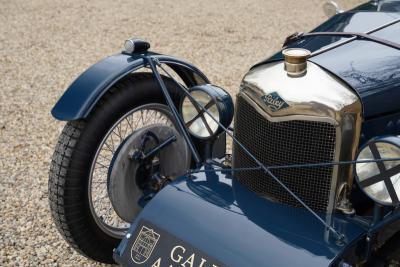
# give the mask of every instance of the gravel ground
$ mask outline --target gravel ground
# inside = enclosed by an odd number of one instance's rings
[[[267,1],[259,0],[241,1],[237,0],[225,1],[206,0],[201,2],[180,0],[167,2],[162,0],[150,1],[59,1],[49,0],[27,1],[12,1],[0,0],[0,193],[0,266],[68,265],[79,266],[95,264],[76,253],[67,245],[55,229],[48,210],[47,185],[49,161],[58,136],[64,124],[51,119],[50,109],[74,78],[92,64],[104,57],[120,50],[124,40],[132,36],[145,38],[151,42],[153,50],[187,59],[195,64],[209,76],[210,80],[234,93],[238,87],[242,76],[252,64],[266,57],[278,49],[286,36],[296,31],[309,31],[325,19],[321,7],[324,2],[315,0]],[[350,8],[360,1],[352,0],[341,3],[344,8]]]

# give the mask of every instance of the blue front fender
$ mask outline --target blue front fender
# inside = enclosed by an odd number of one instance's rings
[[[72,83],[52,109],[52,115],[57,119],[67,121],[85,118],[90,112],[98,101],[104,94],[107,90],[119,80],[130,73],[144,67],[146,63],[143,55],[136,54],[132,55],[122,54],[123,53],[110,56],[96,63],[84,72]],[[165,63],[175,71],[188,86],[194,86],[200,84],[209,83],[207,77],[197,68],[191,64],[174,57],[149,52],[145,55],[150,55],[157,58],[161,63]]]
[[[211,172],[182,178],[162,190],[144,209],[132,225],[127,236],[115,251],[115,260],[124,266],[200,266],[204,267],[215,266],[263,266],[267,267],[284,266],[330,266],[340,258],[342,254],[365,235],[365,230],[345,216],[335,213],[331,218],[333,227],[345,235],[345,243],[341,244],[306,210],[271,202],[249,191],[226,175]],[[149,230],[154,236],[153,243],[140,244],[143,232],[141,229]],[[144,265],[136,264],[133,260],[138,255],[141,261],[146,260]],[[136,253],[137,249],[144,251],[151,248],[151,253],[141,255]]]

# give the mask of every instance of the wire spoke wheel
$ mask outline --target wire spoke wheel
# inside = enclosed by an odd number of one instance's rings
[[[53,219],[58,230],[68,243],[85,256],[102,263],[114,263],[113,251],[118,245],[132,222],[149,201],[165,186],[190,168],[191,160],[190,151],[181,134],[177,129],[171,112],[165,101],[158,84],[151,73],[132,73],[120,80],[110,88],[86,117],[67,122],[60,135],[53,154],[49,174],[49,203]],[[181,100],[182,96],[177,85],[169,78],[163,77],[168,90],[176,106]],[[167,140],[173,140],[166,146],[159,146]]]
[[[118,216],[111,203],[107,187],[109,168],[119,146],[130,136],[136,131],[150,125],[161,124],[172,127],[175,127],[170,117],[155,104],[149,104],[137,108],[127,113],[116,122],[110,129],[100,144],[93,160],[90,174],[88,190],[90,208],[93,216],[97,224],[106,232],[115,237],[121,237],[127,230],[130,224]]]

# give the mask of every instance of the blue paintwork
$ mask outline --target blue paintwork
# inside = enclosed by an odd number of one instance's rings
[[[334,16],[310,32],[367,32],[385,24],[389,23],[397,18],[400,18],[400,13],[369,12],[349,11],[350,12],[341,13]],[[346,37],[324,36],[316,36],[307,38],[291,43],[290,47],[299,47],[307,49],[313,52],[325,46],[340,40],[344,40]],[[269,62],[284,59],[280,50],[278,53],[255,65],[263,64]]]
[[[377,136],[392,135],[400,135],[400,112],[383,116],[382,116],[365,121],[362,125],[362,132],[360,141],[360,145],[364,144],[369,140]]]
[[[372,42],[359,40],[347,44],[321,54],[309,60],[319,65],[338,76],[356,90],[360,97],[363,105],[363,114],[366,119],[380,115],[400,111],[400,107],[398,103],[400,99],[400,50],[395,49],[379,44]],[[396,34],[400,34],[400,22],[397,26]]]
[[[128,74],[140,68],[144,67],[145,62],[142,55],[135,54],[129,55],[121,53],[113,55],[102,60],[92,66],[80,75],[69,87],[56,104],[52,110],[52,114],[56,119],[69,121],[86,117],[97,102],[112,85]],[[207,77],[198,69],[191,64],[179,59],[169,56],[152,53],[147,54],[156,57],[161,63],[165,63],[175,70],[190,87],[198,84],[209,83]],[[196,78],[191,81],[187,77],[195,73]]]
[[[369,119],[380,115],[399,112],[400,108],[397,101],[400,100],[400,50],[399,50],[369,41],[361,40],[356,40],[310,58],[309,61],[317,64],[340,78],[351,86],[359,95],[363,105],[363,114],[365,119]],[[313,32],[326,31],[353,32],[366,32],[400,18],[400,13],[370,12],[362,12],[354,11],[339,14],[333,17],[329,20],[315,29]],[[313,52],[323,47],[339,40],[346,39],[342,37],[320,36],[316,36],[300,40],[290,45],[290,47],[300,47],[305,48]],[[372,34],[372,35],[398,43],[400,42],[400,22]],[[278,60],[282,60],[282,54],[280,52],[265,61],[254,66]]]
[[[383,0],[379,1],[379,4],[375,3],[372,1],[370,1],[359,6],[353,9],[353,11],[370,11],[389,12],[400,12],[400,5],[398,0]]]
[[[199,173],[189,178],[184,177],[163,189],[144,209],[132,225],[131,233],[140,219],[147,220],[216,259],[229,266],[328,266],[347,249],[347,245],[341,246],[337,245],[333,236],[326,241],[324,227],[308,212],[304,209],[287,206],[271,202],[256,195],[236,182],[231,180],[229,175],[211,173]],[[342,215],[334,215],[334,228],[345,234],[347,243],[353,243],[365,234],[365,230]],[[126,248],[127,240],[123,240],[116,251],[117,258]]]

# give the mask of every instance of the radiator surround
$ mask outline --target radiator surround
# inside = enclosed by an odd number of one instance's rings
[[[249,72],[243,79],[239,93],[236,101],[243,101],[252,107],[254,112],[270,124],[286,122],[302,124],[329,125],[334,128],[335,138],[333,157],[330,161],[341,161],[354,159],[359,140],[362,118],[362,110],[361,103],[356,93],[343,82],[313,63],[309,62],[307,73],[301,77],[290,77],[284,70],[283,62],[279,61],[257,67]],[[327,204],[308,203],[312,208],[330,213],[335,210],[338,199],[339,188],[351,187],[353,180],[352,165],[332,166],[330,186],[326,196]],[[240,164],[238,145],[233,146],[233,168],[247,167]],[[262,142],[275,140],[261,140],[256,129],[245,129],[249,135],[247,139]],[[271,196],[271,192],[255,192],[262,196],[287,204],[297,206],[294,202],[282,201]],[[235,132],[240,123],[237,118],[241,116],[241,107],[237,103],[235,119]],[[233,175],[243,184],[252,189],[248,184],[241,179],[241,174]],[[299,182],[306,186],[316,186],[300,179]],[[240,128],[236,134],[239,141],[244,141],[240,134]],[[295,182],[290,184],[293,191],[297,190]],[[258,159],[264,155],[250,150],[253,154],[258,154]],[[303,142],[296,137],[292,134],[295,142]],[[298,163],[312,163],[308,158],[307,162],[295,162]],[[285,164],[285,161],[278,160],[279,164]],[[320,157],[319,160],[326,159],[326,157]],[[272,186],[268,190],[273,190]],[[286,162],[289,164],[294,162]]]

